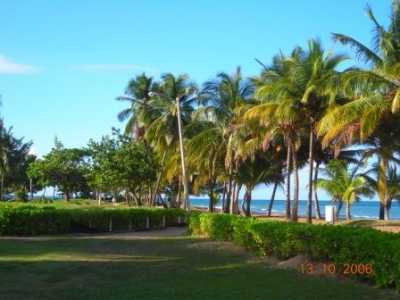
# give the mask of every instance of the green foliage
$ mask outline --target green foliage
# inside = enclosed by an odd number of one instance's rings
[[[126,208],[109,208],[91,207],[71,208],[59,207],[52,205],[41,205],[23,204],[17,205],[5,204],[0,206],[0,235],[23,235],[54,234],[76,232],[106,232],[114,230],[133,230],[146,229],[146,219],[148,218],[150,228],[160,228],[164,226],[163,219],[165,217],[165,226],[184,222],[185,212],[179,209],[148,209]],[[177,218],[181,218],[180,222]]]
[[[56,141],[55,147],[46,155],[41,160],[37,160],[29,166],[28,173],[29,177],[34,179],[44,186],[55,186],[59,188],[59,190],[63,192],[67,201],[70,197],[71,193],[87,191],[88,187],[86,178],[87,168],[85,160],[88,154],[86,150],[75,148],[67,149],[69,148],[64,148],[60,142]]]
[[[371,264],[374,272],[369,275],[356,275],[361,279],[368,280],[382,287],[395,287],[400,290],[400,236],[396,234],[380,232],[369,228],[363,228],[340,225],[336,226],[328,225],[317,225],[272,221],[259,220],[237,216],[202,213],[192,213],[189,217],[189,229],[192,234],[204,235],[214,239],[223,240],[231,240],[240,245],[253,250],[262,255],[271,255],[285,259],[301,254],[305,255],[313,260],[334,262],[339,268],[343,268],[345,264]]]
[[[149,187],[155,182],[156,176],[157,164],[154,153],[144,142],[136,141],[135,142],[122,135],[120,135],[115,138],[105,137],[99,142],[90,141],[89,146],[89,152],[91,157],[90,170],[88,176],[89,184],[99,191],[106,192],[110,191],[114,193],[125,190],[132,194],[137,204],[141,205],[143,196],[149,191]]]

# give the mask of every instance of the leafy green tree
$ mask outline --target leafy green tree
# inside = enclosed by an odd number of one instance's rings
[[[99,143],[93,140],[89,142],[88,148],[91,158],[89,175],[88,176],[90,185],[96,189],[98,196],[98,200],[100,205],[102,197],[101,194],[105,192],[112,191],[114,201],[115,199],[115,195],[120,187],[120,175],[117,168],[115,168],[115,156],[119,146],[116,140],[105,135]]]
[[[81,192],[87,190],[87,181],[86,177],[87,171],[87,165],[85,159],[88,155],[87,150],[75,148],[68,149],[63,147],[62,144],[56,141],[56,146],[46,155],[29,166],[29,173],[31,177],[36,179],[43,185],[56,187],[64,193],[65,200],[69,201],[72,193]]]

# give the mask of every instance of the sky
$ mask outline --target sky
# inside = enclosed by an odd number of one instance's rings
[[[193,1],[165,1],[161,0],[145,1],[123,0],[116,1],[96,0],[35,0],[0,0],[0,88],[1,102],[0,113],[7,126],[12,126],[15,134],[33,142],[33,151],[39,156],[47,153],[53,145],[56,136],[68,147],[85,146],[90,138],[97,139],[111,131],[111,127],[124,127],[117,119],[117,113],[127,105],[114,99],[123,93],[129,79],[143,72],[156,77],[165,72],[186,73],[199,85],[222,71],[231,72],[240,65],[245,76],[257,75],[261,68],[255,61],[255,57],[268,64],[273,56],[280,51],[287,53],[296,46],[305,46],[309,38],[320,38],[326,49],[351,55],[351,51],[332,42],[331,32],[346,33],[369,45],[372,37],[372,26],[365,13],[366,0],[299,0]],[[391,0],[370,0],[370,4],[380,22],[387,25]],[[270,189],[258,186],[253,198],[265,198]],[[306,199],[305,179],[306,175],[304,169],[301,173],[301,199]],[[283,198],[281,191],[277,197]]]

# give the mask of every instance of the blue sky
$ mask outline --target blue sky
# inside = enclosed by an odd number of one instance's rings
[[[319,37],[327,48],[340,52],[352,53],[333,43],[330,37],[331,32],[347,33],[368,44],[371,39],[371,24],[363,11],[367,2],[363,0],[340,0],[222,1],[134,1],[130,0],[108,1],[49,0],[25,1],[2,0],[1,4],[0,27],[0,93],[2,97],[1,114],[8,126],[13,126],[15,134],[34,142],[34,151],[41,156],[50,150],[56,135],[67,147],[84,146],[91,137],[97,139],[110,132],[111,126],[122,127],[115,116],[125,105],[114,100],[116,96],[122,94],[129,79],[136,74],[143,72],[156,76],[164,72],[187,73],[198,83],[213,78],[218,71],[232,72],[239,64],[245,75],[255,75],[261,70],[253,58],[269,63],[273,55],[280,50],[287,52],[297,45],[304,46],[309,38]],[[379,21],[386,24],[390,6],[390,0],[369,1]],[[265,189],[259,187],[253,197],[265,197]],[[305,189],[300,197],[306,198]]]

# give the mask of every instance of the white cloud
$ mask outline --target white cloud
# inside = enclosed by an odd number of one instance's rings
[[[37,72],[38,70],[36,67],[29,65],[22,64],[16,63],[11,60],[0,54],[0,74],[31,74]]]
[[[132,64],[82,64],[84,65],[79,65],[72,68],[75,69],[83,71],[133,71],[131,70],[143,71],[153,73],[159,73],[157,72],[159,71],[149,67]]]

